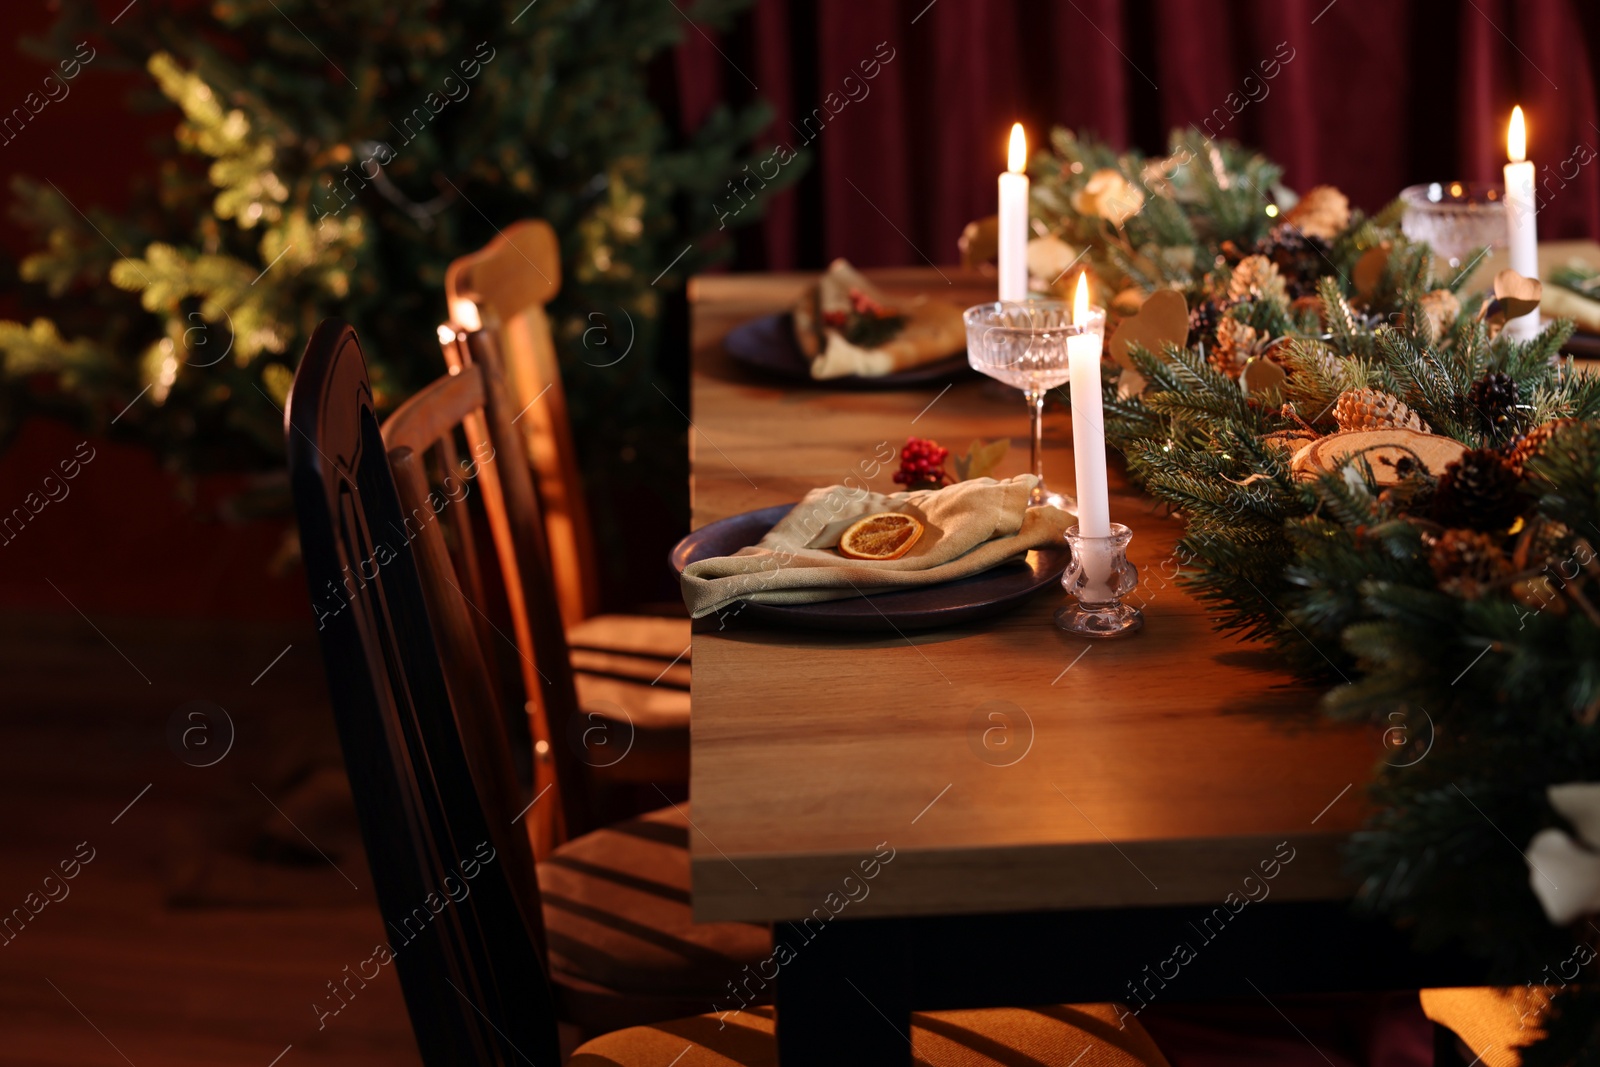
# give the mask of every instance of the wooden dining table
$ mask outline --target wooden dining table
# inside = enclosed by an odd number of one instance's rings
[[[693,910],[696,919],[774,923],[776,951],[709,1009],[720,1013],[776,991],[782,1064],[908,1064],[911,1011],[1115,999],[1136,1016],[1148,1004],[1177,999],[1462,984],[1482,975],[1468,959],[1416,952],[1385,923],[1359,916],[1340,852],[1367,815],[1366,782],[1397,741],[1379,725],[1331,723],[1316,713],[1321,688],[1296,682],[1272,650],[1217,632],[1213,615],[1178,584],[1180,523],[1130,486],[1115,450],[1111,452],[1111,518],[1132,528],[1142,631],[1095,642],[1052,625],[1066,596],[1057,585],[999,616],[932,631],[820,632],[755,624],[734,609],[697,622],[693,638],[691,785]],[[810,489],[854,480],[889,493],[896,461],[870,466],[912,435],[935,439],[959,455],[975,440],[1011,440],[999,477],[1026,471],[1028,418],[1020,392],[963,371],[908,390],[850,390],[761,376],[728,357],[722,340],[735,325],[788,308],[813,275],[702,275],[691,282],[693,368],[690,419],[693,526],[798,499]],[[872,279],[893,296],[923,294],[964,307],[994,298],[993,278],[948,268],[875,271]],[[1045,479],[1072,490],[1068,407],[1057,397],[1047,406]]]

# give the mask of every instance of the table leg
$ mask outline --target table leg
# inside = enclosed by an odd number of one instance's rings
[[[912,1061],[910,1036],[911,984],[901,929],[891,921],[833,921],[819,926],[817,922],[776,924],[775,945],[788,947],[787,960],[781,946],[774,951],[782,962],[777,983],[777,1035],[781,1067],[909,1067]]]

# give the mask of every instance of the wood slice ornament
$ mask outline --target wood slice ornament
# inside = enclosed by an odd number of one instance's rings
[[[1137,313],[1123,320],[1113,333],[1108,345],[1109,356],[1123,369],[1119,381],[1119,396],[1126,398],[1141,394],[1148,383],[1135,367],[1128,351],[1130,345],[1137,345],[1155,354],[1161,354],[1166,344],[1181,346],[1186,345],[1188,333],[1188,310],[1184,296],[1173,290],[1157,290],[1146,299]]]
[[[1320,439],[1318,434],[1307,430],[1293,429],[1270,432],[1260,439],[1265,443],[1281,449],[1286,450],[1293,454],[1297,453],[1310,444]]]
[[[1340,432],[1322,437],[1302,447],[1291,460],[1291,468],[1297,477],[1307,479],[1340,470],[1358,457],[1366,459],[1379,486],[1396,486],[1402,479],[1398,465],[1401,460],[1419,461],[1434,478],[1440,476],[1448,464],[1461,458],[1467,451],[1465,444],[1448,437],[1400,428]]]

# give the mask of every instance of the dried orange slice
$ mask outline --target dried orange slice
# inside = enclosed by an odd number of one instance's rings
[[[864,518],[851,525],[840,538],[838,550],[841,555],[851,559],[872,560],[893,560],[905,555],[921,536],[924,525],[910,515],[899,513],[881,513]]]

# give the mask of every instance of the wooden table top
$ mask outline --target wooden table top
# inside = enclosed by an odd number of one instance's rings
[[[1313,715],[1318,691],[1293,684],[1271,653],[1214,633],[1203,608],[1171,581],[1179,525],[1129,488],[1113,455],[1112,518],[1134,529],[1130,556],[1140,569],[1146,628],[1132,637],[1096,643],[1059,631],[1051,621],[1065,594],[1053,588],[1003,617],[910,636],[836,635],[703,624],[693,638],[692,859],[695,915],[702,920],[794,920],[853,895],[843,915],[885,916],[1224,902],[1228,896],[1332,900],[1350,895],[1337,852],[1364,814],[1363,783],[1385,752],[1376,726],[1332,726]],[[1012,440],[1002,476],[1026,470],[1028,421],[1020,393],[976,377],[909,391],[847,392],[760,380],[727,359],[720,342],[727,330],[753,316],[784,309],[810,275],[707,275],[693,280],[692,491],[694,525],[786,501],[860,471],[884,441],[897,449],[909,434],[935,438],[958,454],[975,438]],[[927,292],[964,306],[993,298],[993,281],[947,268],[873,272],[890,292]],[[1053,402],[1047,416],[1046,479],[1071,491],[1070,425],[1064,404]],[[867,885],[846,879],[883,844],[894,856]],[[891,463],[870,484],[891,492]]]

